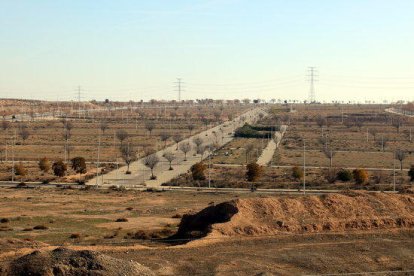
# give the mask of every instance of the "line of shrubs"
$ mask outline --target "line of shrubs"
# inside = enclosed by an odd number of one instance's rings
[[[346,169],[340,169],[336,174],[336,180],[344,182],[348,182],[353,180],[358,184],[363,184],[367,183],[369,179],[369,175],[367,171],[364,169],[354,169],[353,171]]]
[[[351,170],[342,168],[338,170],[334,169],[329,169],[325,174],[325,178],[329,183],[333,183],[336,181],[349,182],[354,180],[356,184],[366,184],[369,180],[370,175],[367,170],[363,169],[357,169]],[[303,169],[297,166],[292,168],[292,174],[291,174],[293,178],[298,180],[303,179]],[[410,181],[413,182],[414,180],[414,166],[413,164],[408,172],[408,176],[410,177]],[[382,174],[374,175],[376,183],[380,183],[382,179]]]
[[[351,171],[351,170],[342,168],[342,169],[337,170],[333,169],[329,169],[325,174],[325,178],[329,183],[333,183],[336,181],[349,182],[353,180],[354,180],[356,184],[365,184],[368,182],[369,178],[369,173],[364,169],[355,169]]]
[[[48,173],[51,169],[55,176],[61,177],[65,176],[68,169],[67,165],[64,161],[60,159],[52,163],[45,157],[44,157],[39,160],[38,165],[39,169],[44,173]],[[86,172],[86,160],[82,157],[75,157],[70,160],[71,164],[71,168],[77,173],[81,174]],[[22,162],[20,162],[14,166],[14,172],[16,176],[25,176],[28,174],[28,170],[24,166]],[[81,182],[80,178],[78,182]],[[48,182],[47,180],[44,182]]]

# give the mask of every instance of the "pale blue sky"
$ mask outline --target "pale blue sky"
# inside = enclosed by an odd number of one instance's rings
[[[185,81],[183,99],[206,98],[227,98],[306,99],[309,85],[306,81],[307,66],[316,66],[319,71],[319,81],[316,85],[316,97],[320,100],[343,99],[361,100],[414,100],[414,0],[256,0],[213,0],[209,1],[183,0],[178,1],[168,0],[111,0],[0,0],[0,97],[58,99],[74,99],[76,85],[82,85],[85,99],[148,99],[155,98],[176,99],[173,83],[178,76]]]

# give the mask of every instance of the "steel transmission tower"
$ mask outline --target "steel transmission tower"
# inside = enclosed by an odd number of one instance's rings
[[[76,92],[78,100],[78,116],[80,119],[81,113],[81,99],[83,98],[82,93],[83,90],[80,85],[79,85],[76,90],[77,94]]]
[[[318,80],[316,80],[317,75],[317,71],[316,67],[308,67],[308,75],[310,84],[309,97],[309,103],[313,103],[316,101],[315,94],[315,89],[314,82]]]
[[[177,93],[178,91],[178,102],[181,102],[181,95],[183,83],[181,78],[177,78],[177,81],[175,82]]]

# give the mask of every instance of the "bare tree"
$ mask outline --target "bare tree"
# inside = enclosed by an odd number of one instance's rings
[[[66,142],[70,139],[72,135],[69,131],[65,129],[62,135],[62,136]]]
[[[323,148],[326,149],[328,145],[329,141],[329,136],[328,138],[325,134],[324,136],[320,137],[318,140],[321,145],[323,145]]]
[[[213,117],[214,116],[216,121],[218,122],[221,118],[222,113],[218,111],[216,111],[213,113]]]
[[[333,161],[333,157],[335,156],[336,152],[329,148],[325,147],[323,151],[323,152],[328,159],[329,159],[330,163],[330,167],[332,167]]]
[[[65,128],[68,132],[72,132],[71,131],[74,127],[72,122],[70,121],[65,121],[64,129]]]
[[[320,115],[316,118],[316,122],[318,126],[322,129],[324,125],[325,126],[326,124],[326,118]]]
[[[164,153],[163,156],[169,163],[169,170],[173,170],[172,165],[172,161],[176,158],[175,154],[170,151],[168,151]]]
[[[356,118],[354,123],[356,127],[357,126],[359,129],[360,132],[364,124],[364,121],[360,118]]]
[[[164,143],[164,147],[166,147],[166,144],[168,140],[171,136],[170,134],[166,132],[162,132],[160,135],[161,142],[162,140]]]
[[[131,163],[136,160],[137,156],[137,152],[136,148],[128,143],[129,144],[121,144],[120,149],[121,156],[124,161],[127,165],[127,169],[126,173],[129,174],[130,174],[129,168]]]
[[[204,154],[204,153],[206,150],[206,146],[202,145],[198,145],[196,148],[197,155],[198,154],[200,154],[200,161],[202,161]]]
[[[348,119],[344,121],[344,125],[348,128],[352,128],[354,126],[354,122],[350,119]]]
[[[154,169],[157,164],[158,164],[159,160],[158,156],[155,153],[147,156],[143,159],[143,163],[146,167],[150,168],[151,172],[151,180],[157,179],[153,172]]]
[[[10,122],[5,120],[4,121],[3,119],[2,124],[1,126],[3,130],[8,130],[6,129],[10,128]]]
[[[102,132],[102,134],[104,134],[106,130],[107,130],[109,126],[107,122],[105,121],[101,121],[100,124],[100,128]]]
[[[153,131],[155,127],[155,123],[152,121],[148,121],[147,123],[146,121],[145,127],[149,132],[150,136],[152,135],[152,131]]]
[[[397,118],[393,118],[392,123],[393,126],[397,129],[397,133],[400,133],[400,129],[402,126],[404,122],[404,120],[400,117],[395,117]]]
[[[209,119],[206,117],[204,116],[206,115],[202,115],[201,114],[200,119],[205,126],[206,130],[207,128],[209,123]]]
[[[383,153],[389,140],[390,139],[386,136],[383,136],[382,134],[381,138],[378,138],[377,141],[377,145],[379,145],[381,149],[382,152],[383,150]]]
[[[400,168],[402,172],[403,169],[403,162],[406,157],[406,155],[405,151],[401,150],[402,149],[397,149],[395,152],[395,159],[399,161],[400,163]]]
[[[177,133],[173,135],[173,139],[176,144],[177,142],[177,146],[176,150],[178,150],[178,145],[179,147],[178,143],[182,141],[183,139],[182,135],[178,133]]]
[[[255,145],[253,144],[247,144],[245,148],[245,153],[246,161],[246,165],[248,162],[248,158],[251,152],[254,151],[255,147]]]
[[[30,133],[26,126],[23,127],[22,125],[19,130],[19,136],[22,138],[23,142],[29,138],[30,134]]]
[[[374,140],[376,139],[376,136],[378,132],[378,130],[374,128],[370,128],[372,129],[369,129],[369,133],[373,136]]]
[[[196,136],[193,140],[193,142],[196,146],[197,147],[198,147],[203,144],[203,139],[197,136],[197,138]]]
[[[123,144],[123,141],[127,139],[129,136],[129,135],[126,130],[121,129],[116,131],[116,136],[119,141],[120,141],[122,147]]]
[[[412,131],[410,128],[409,130],[405,130],[404,133],[407,138],[408,141],[411,142],[412,142]]]
[[[5,151],[5,147],[0,147],[0,162],[3,162],[3,155]]]
[[[188,142],[184,143],[181,143],[179,147],[180,149],[185,155],[184,161],[187,161],[187,158],[186,157],[188,152],[190,152],[192,147],[191,148],[191,144]]]
[[[136,113],[137,112],[139,114],[140,118],[143,118],[141,119],[145,118],[145,112],[142,110],[137,109]]]
[[[178,116],[176,112],[175,111],[171,111],[170,113],[170,117],[174,120],[176,120],[177,116]]]
[[[260,120],[262,120],[264,118],[264,114],[263,113],[259,113],[259,115],[258,115]]]
[[[19,132],[20,137],[22,138],[23,142],[27,140],[28,137],[29,139],[30,133],[27,129],[23,128],[25,129],[21,129]]]
[[[195,125],[191,123],[187,125],[187,127],[190,132],[190,136],[191,136],[193,129],[194,131]]]

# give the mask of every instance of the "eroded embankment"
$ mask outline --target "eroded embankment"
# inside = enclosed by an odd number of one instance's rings
[[[239,199],[208,207],[197,213],[184,215],[175,238],[197,238],[209,235],[232,236],[255,236],[287,232],[295,233],[380,229],[403,228],[414,228],[414,195],[354,192],[339,194],[331,194],[318,196],[282,197]]]

